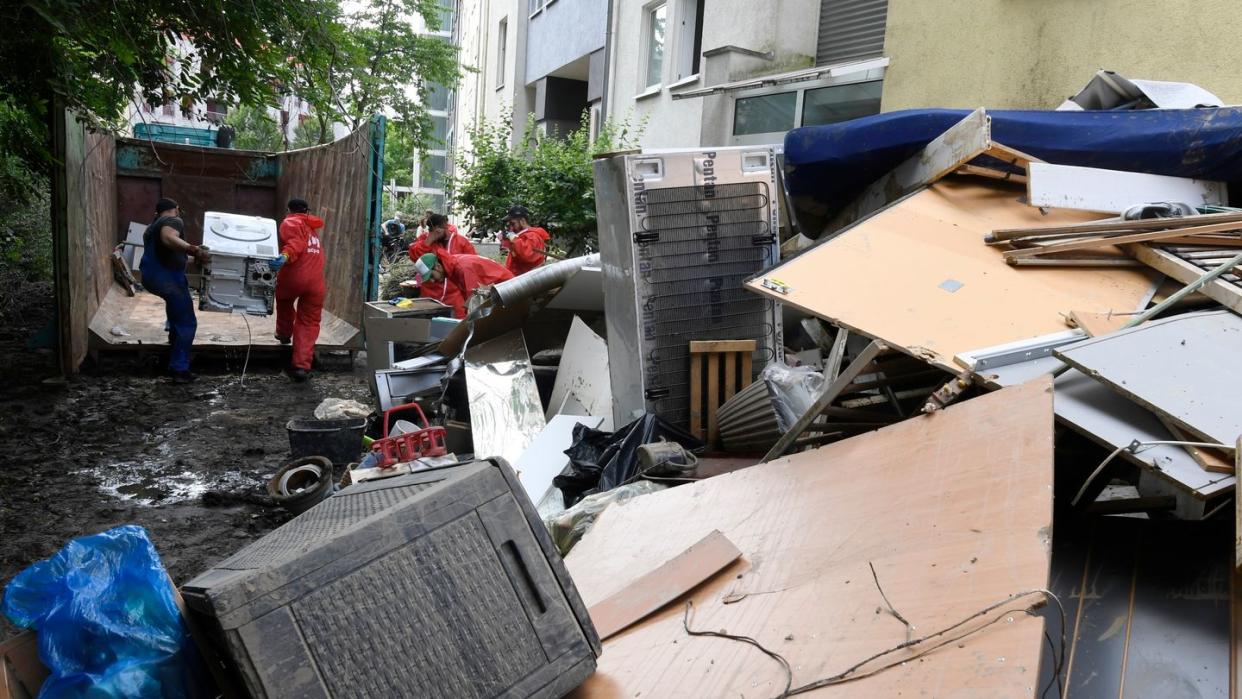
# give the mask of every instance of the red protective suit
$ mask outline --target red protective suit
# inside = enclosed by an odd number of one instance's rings
[[[546,230],[538,227],[529,227],[514,235],[511,241],[505,237],[501,242],[501,247],[509,251],[505,267],[516,276],[536,268],[543,264],[546,258],[544,252],[550,236]]]
[[[310,371],[314,353],[314,348],[320,329],[322,308],[326,294],[324,275],[325,260],[319,234],[325,222],[317,216],[303,213],[294,213],[287,216],[278,227],[281,252],[289,259],[278,272],[275,295],[276,303],[276,332],[278,336],[292,339],[292,367]]]
[[[450,287],[455,287],[461,298],[460,302],[454,305],[454,316],[460,319],[466,316],[465,302],[475,290],[480,287],[511,279],[515,276],[504,267],[490,259],[476,255],[450,255],[437,251],[437,256],[445,272],[445,282]]]
[[[476,249],[466,237],[459,234],[454,224],[448,224],[446,239],[433,244],[427,242],[427,233],[422,233],[410,246],[408,252],[410,259],[415,262],[423,255],[429,252],[436,252],[438,257],[443,257],[444,253],[455,255],[461,254],[476,255]],[[421,284],[421,297],[435,299],[454,308],[465,308],[465,299],[456,286],[442,282],[424,280]]]

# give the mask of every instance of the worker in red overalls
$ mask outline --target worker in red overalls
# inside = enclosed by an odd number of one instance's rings
[[[314,348],[320,329],[321,315],[326,293],[324,274],[325,259],[319,234],[324,225],[324,220],[309,213],[309,205],[304,199],[294,198],[288,201],[288,214],[279,226],[280,256],[270,263],[271,268],[278,273],[275,293],[276,307],[276,339],[283,344],[292,343],[292,358],[288,373],[292,381],[301,382],[309,379],[314,353]]]
[[[432,213],[423,220],[428,227],[410,246],[408,251],[411,261],[416,263],[423,255],[433,252],[439,253],[476,255],[476,250],[471,242],[457,232],[456,227],[447,221],[447,216]],[[447,284],[443,281],[432,281],[424,275],[420,287],[420,295],[424,298],[432,298],[451,307],[464,307],[466,301],[455,285]]]
[[[500,246],[507,251],[506,268],[516,276],[541,266],[546,259],[545,252],[547,243],[550,239],[549,233],[542,228],[531,226],[529,222],[530,212],[525,206],[515,205],[510,207],[505,218],[507,229]]]
[[[454,304],[454,317],[461,319],[466,318],[466,302],[477,289],[511,279],[515,276],[502,266],[490,259],[476,255],[453,255],[442,253],[429,252],[424,254],[417,260],[415,265],[424,285],[428,283],[443,283],[455,290],[460,301]]]

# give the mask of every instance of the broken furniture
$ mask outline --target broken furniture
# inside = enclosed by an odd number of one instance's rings
[[[550,421],[558,414],[599,416],[603,421],[597,428],[607,431],[614,429],[613,420],[612,391],[609,376],[609,359],[607,343],[579,318],[574,316],[561,356],[545,417]]]
[[[758,343],[754,360],[760,367],[779,355],[782,347],[781,314],[777,304],[744,291],[741,282],[778,261],[778,196],[773,148],[758,146],[612,156],[595,160],[596,203],[603,272],[614,425],[624,425],[645,412],[653,413],[686,430],[690,424],[689,341],[749,339]]]
[[[230,312],[236,311],[256,315],[271,315],[275,310],[276,272],[270,268],[269,261],[278,256],[280,249],[275,219],[209,211],[203,213],[202,246],[211,252],[211,262],[203,267],[199,290],[199,310]]]
[[[200,630],[199,648],[220,674],[225,694],[264,697],[416,696],[421,697],[561,697],[590,675],[601,647],[584,605],[541,523],[512,472],[503,461],[481,461],[350,486],[185,584],[181,591]]]
[[[686,594],[687,603],[670,604],[606,641],[596,674],[580,689],[579,697],[728,696],[744,689],[747,696],[780,696],[783,691],[838,674],[882,650],[898,649],[845,675],[831,695],[869,697],[896,696],[914,687],[934,687],[942,695],[1037,696],[1044,621],[1023,611],[1049,600],[1036,591],[1047,585],[1051,544],[1053,436],[1051,382],[1042,380],[980,397],[813,451],[635,499],[604,514],[565,560],[588,606],[594,607],[718,529],[739,548],[741,558]],[[947,636],[966,635],[942,646],[940,637],[913,643],[964,619],[974,619]],[[753,647],[720,634],[747,637],[787,661],[785,665]],[[711,631],[717,638],[694,637],[686,632]],[[867,678],[863,674],[890,664],[894,666]]]
[[[363,328],[367,350],[367,370],[373,395],[378,395],[374,372],[392,368],[395,361],[393,343],[403,342],[414,343],[429,343],[443,338],[436,337],[438,327],[433,324],[433,318],[451,316],[452,309],[432,299],[416,299],[412,307],[402,309],[386,302],[366,302],[363,306]]]
[[[715,340],[711,341],[690,341],[689,346],[690,363],[689,372],[690,390],[689,411],[690,415],[689,432],[710,446],[716,445],[719,439],[717,416],[720,406],[735,395],[738,390],[747,388],[754,380],[752,357],[757,347],[757,342],[753,340]]]

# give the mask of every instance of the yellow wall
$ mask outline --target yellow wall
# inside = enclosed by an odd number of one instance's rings
[[[1242,8],[1240,0],[889,0],[885,54],[892,59],[885,76],[882,107],[885,111],[922,107],[1054,108],[1084,86],[1097,69],[1109,69],[1131,78],[1192,82],[1218,95],[1228,104],[1242,103]]]

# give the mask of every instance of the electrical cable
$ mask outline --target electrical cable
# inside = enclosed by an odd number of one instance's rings
[[[1140,442],[1136,440],[1130,444],[1118,447],[1103,460],[1087,478],[1071,502],[1071,506],[1077,506],[1091,484],[1103,471],[1111,461],[1123,451],[1128,450],[1136,454],[1144,449],[1154,446],[1169,445],[1206,448],[1231,449],[1229,446],[1217,443],[1173,440],[1159,440]]]
[[[246,326],[248,335],[248,339],[244,361],[239,382],[239,387],[244,386],[244,382],[248,365],[248,361],[250,356],[253,339],[251,331],[251,327],[249,324],[247,314],[243,311],[242,316]]]

